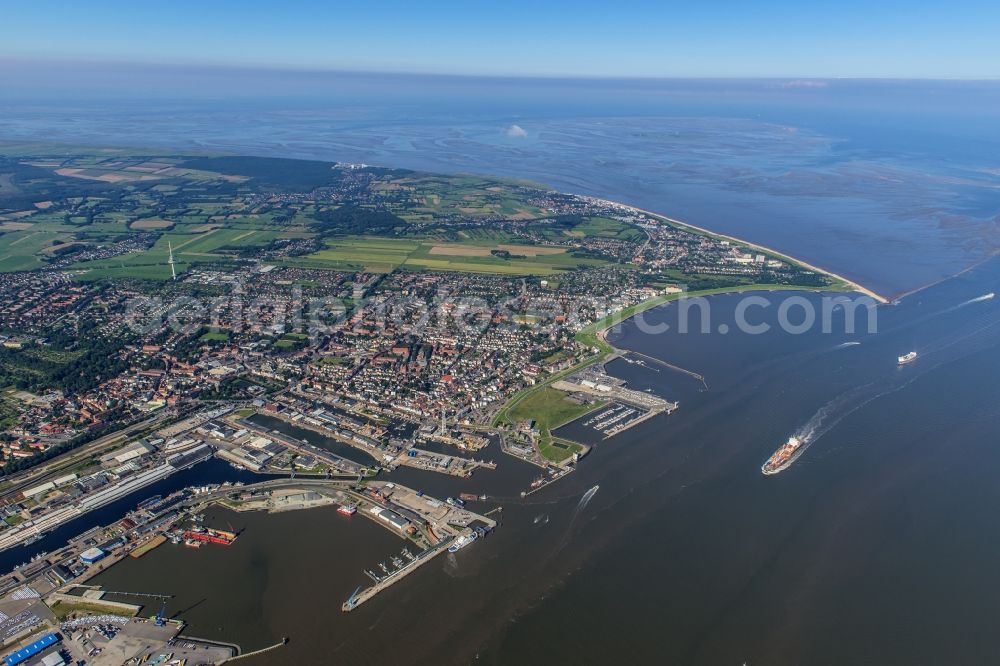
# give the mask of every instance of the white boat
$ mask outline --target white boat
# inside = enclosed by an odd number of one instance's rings
[[[470,533],[460,536],[452,544],[448,549],[448,553],[454,553],[470,544],[477,539],[477,535],[474,531]]]
[[[915,360],[918,355],[916,351],[911,351],[904,355],[898,357],[898,364],[903,365],[911,362]]]

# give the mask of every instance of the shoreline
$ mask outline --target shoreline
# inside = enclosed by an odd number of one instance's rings
[[[854,291],[869,296],[881,304],[891,303],[889,299],[857,282],[844,277],[827,269],[815,265],[769,247],[733,236],[717,232],[658,213],[626,204],[605,199],[598,199],[604,202],[621,206],[627,209],[648,215],[679,227],[689,229],[702,234],[740,244],[775,256],[799,266],[827,276],[842,283]]]
[[[851,280],[831,271],[807,262],[775,249],[731,235],[713,231],[707,228],[682,221],[666,215],[606,198],[587,195],[575,195],[650,216],[678,227],[688,229],[701,234],[732,242],[773,255],[791,263],[826,276],[842,283],[854,291],[869,296],[881,304],[890,304],[890,299],[855,281]]]

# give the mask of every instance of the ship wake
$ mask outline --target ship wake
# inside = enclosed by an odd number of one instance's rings
[[[845,391],[821,407],[793,435],[803,443],[794,457],[799,458],[810,445],[822,437],[849,416],[876,400],[904,389],[924,375],[943,365],[961,359],[991,344],[995,330],[1000,325],[1000,321],[993,320],[969,331],[940,340],[928,346],[926,350],[921,352],[920,361],[914,368],[907,367],[907,372],[895,373]],[[928,357],[933,359],[929,364]]]
[[[991,300],[995,297],[995,292],[991,292],[981,296],[970,299],[966,301],[959,306],[960,307],[975,303]]]
[[[584,493],[574,509],[558,549],[562,549],[572,536],[574,527],[579,517],[599,489],[599,485],[595,485]]]

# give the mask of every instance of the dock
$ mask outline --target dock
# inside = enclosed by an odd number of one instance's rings
[[[596,422],[595,429],[601,432],[605,440],[660,414],[670,414],[680,406],[677,402],[671,402],[650,394],[626,388],[621,380],[616,380],[606,375],[578,373],[576,376],[555,382],[552,388],[571,393],[581,393],[600,397],[611,402],[611,406],[595,414],[588,414],[583,425],[589,427]]]
[[[157,535],[130,551],[129,556],[135,559],[139,558],[166,542],[167,538],[162,534],[157,534]]]
[[[350,612],[379,593],[385,590],[437,556],[447,551],[448,546],[455,540],[453,536],[430,548],[419,553],[416,557],[394,572],[383,577],[368,588],[357,590],[342,604],[342,612]]]
[[[628,350],[617,355],[622,358],[629,356],[635,356],[645,361],[651,362],[661,366],[667,369],[687,375],[702,383],[705,390],[709,388],[703,375],[669,363],[660,359],[632,350]]]

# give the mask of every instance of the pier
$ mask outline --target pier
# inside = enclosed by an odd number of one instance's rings
[[[238,654],[228,659],[226,659],[224,663],[230,663],[240,659],[256,656],[275,650],[287,644],[289,639],[285,636],[282,641],[273,645],[246,653]]]
[[[702,383],[705,390],[709,389],[706,381],[703,375],[669,363],[660,359],[635,351],[629,350],[618,353],[616,357],[625,358],[629,356],[635,356],[640,358],[644,361],[651,362],[670,370],[684,374],[693,378]]]
[[[439,554],[446,552],[449,545],[454,541],[454,537],[447,539],[432,547],[416,555],[414,559],[408,562],[402,567],[391,573],[381,578],[369,587],[355,592],[342,605],[342,611],[349,612],[355,609],[395,583],[401,580],[424,564],[430,561]]]

